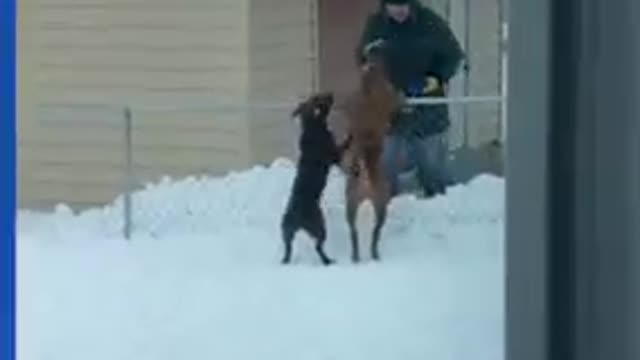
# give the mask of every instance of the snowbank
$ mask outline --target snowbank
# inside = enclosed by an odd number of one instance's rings
[[[280,267],[281,247],[278,226],[295,170],[291,162],[280,159],[268,167],[259,167],[220,178],[201,177],[175,181],[167,179],[147,187],[133,196],[135,233],[131,243],[121,239],[122,199],[102,208],[74,214],[62,204],[54,213],[19,212],[18,228],[18,346],[20,359],[74,360],[121,359],[338,359],[449,359],[502,360],[503,310],[503,179],[481,175],[468,184],[451,189],[446,196],[423,202],[408,195],[393,201],[381,243],[382,263],[368,262],[368,244],[363,239],[364,263],[356,266],[349,264],[348,228],[344,219],[343,178],[333,171],[323,202],[329,233],[326,252],[340,263],[330,268],[321,267],[308,238],[301,234],[295,243],[294,266]],[[370,212],[362,210],[365,226]]]

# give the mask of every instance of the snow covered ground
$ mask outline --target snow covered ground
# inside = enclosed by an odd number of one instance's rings
[[[292,164],[281,159],[268,168],[259,167],[222,178],[195,178],[178,181],[165,180],[134,195],[136,233],[130,243],[121,238],[121,199],[107,207],[74,214],[62,205],[53,213],[19,212],[18,237],[18,355],[21,360],[161,360],[166,359],[273,360],[503,360],[503,179],[482,175],[466,185],[453,188],[447,196],[426,201],[407,196],[393,200],[381,243],[382,263],[369,262],[367,250],[362,264],[350,264],[348,233],[344,218],[343,177],[333,172],[324,200],[329,236],[326,251],[340,263],[330,268],[321,267],[308,237],[298,235],[293,266],[280,266],[281,248],[278,226],[294,172]],[[368,206],[362,209],[359,223],[362,231],[370,231],[372,213]],[[363,251],[368,249],[368,237],[363,235]]]

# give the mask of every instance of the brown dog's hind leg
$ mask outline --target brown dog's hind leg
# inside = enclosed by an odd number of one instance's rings
[[[376,216],[376,220],[372,236],[371,249],[371,257],[375,260],[380,260],[379,252],[378,248],[381,235],[381,231],[386,221],[387,213],[387,209],[389,201],[388,190],[382,183],[378,188],[374,200],[374,208]]]
[[[324,265],[332,265],[335,261],[328,257],[324,251],[324,244],[326,240],[327,235],[326,233],[325,220],[321,209],[318,207],[313,211],[312,215],[303,228],[314,238],[316,242],[315,247],[317,253],[321,260]]]
[[[358,235],[356,227],[356,218],[358,207],[361,201],[357,188],[358,184],[358,179],[352,175],[347,178],[346,197],[347,202],[346,207],[346,218],[349,226],[352,249],[352,262],[356,263],[360,261],[359,250],[359,244]]]

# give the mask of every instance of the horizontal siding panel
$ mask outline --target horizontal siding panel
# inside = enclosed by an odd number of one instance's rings
[[[226,131],[225,132],[211,131],[206,132],[202,131],[196,132],[157,130],[149,129],[137,129],[132,132],[134,147],[180,148],[189,149],[193,148],[210,149],[218,149],[221,151],[239,151],[246,140],[246,136],[243,134]]]
[[[42,182],[83,184],[87,185],[117,187],[123,184],[126,178],[124,168],[119,166],[108,166],[102,165],[84,166],[80,166],[71,163],[69,164],[48,164],[35,167],[29,172],[28,181]]]
[[[146,112],[142,111],[138,112],[134,110],[133,114],[134,118],[133,124],[134,128],[151,129],[177,131],[196,131],[200,132],[213,131],[217,131],[222,133],[240,135],[246,133],[246,116],[243,114],[224,112],[216,113],[211,111],[177,112]]]
[[[316,0],[259,0],[251,2],[251,12],[253,16],[252,21],[254,22],[266,22],[294,17],[298,19],[309,19],[311,16],[311,10],[310,1],[318,1]]]
[[[274,138],[266,139],[263,142],[254,144],[254,153],[259,156],[263,156],[262,159],[266,159],[271,161],[277,157],[289,157],[294,154],[295,144],[292,142],[282,141],[284,140],[279,138],[275,137]]]
[[[134,148],[140,148],[151,147],[155,148],[200,149],[217,149],[221,151],[237,151],[246,139],[246,135],[239,132],[227,131],[218,131],[214,129],[207,131],[185,131],[179,128],[169,129],[155,129],[151,127],[133,129],[131,134]],[[97,149],[97,156],[104,151],[111,152],[122,152],[124,147],[124,130],[113,128],[96,128],[97,131],[79,131],[61,128],[47,127],[47,129],[35,129],[28,136],[20,141],[22,145],[32,147],[34,151],[55,152],[63,148],[70,148],[80,152],[92,149]]]
[[[252,34],[251,43],[252,47],[267,48],[276,44],[287,44],[292,48],[311,49],[310,38],[310,33],[304,30],[306,28],[292,27],[290,28],[273,28],[259,29],[259,33]]]
[[[62,131],[77,134],[77,137],[82,137],[84,132],[91,134],[96,132],[96,127],[106,128],[107,133],[110,131],[116,131],[121,132],[124,127],[124,107],[108,106],[92,106],[88,107],[76,106],[43,106],[33,105],[32,110],[33,120],[32,125],[43,127],[40,129],[33,129],[37,132],[43,132],[51,136],[55,135],[55,131],[62,129]],[[26,133],[27,137],[31,133]]]
[[[275,69],[271,71],[263,71],[259,73],[257,72],[252,75],[252,86],[255,90],[255,87],[270,86],[277,84],[304,84],[311,79],[310,72],[308,64],[302,64],[302,66],[294,66],[292,63],[290,71],[287,71]]]
[[[146,167],[138,166],[135,170],[135,178],[138,184],[142,184],[152,182],[156,182],[166,176],[169,176],[174,179],[180,179],[192,176],[224,176],[228,174],[232,171],[237,171],[248,167],[247,162],[242,158],[232,161],[223,158],[219,159],[215,156],[211,156],[208,163],[199,167],[192,166],[188,167],[183,166],[179,167],[172,166],[152,167]]]
[[[242,31],[244,28],[234,23],[226,23],[214,20],[214,22],[209,21],[205,23],[193,22],[189,19],[185,19],[183,22],[177,21],[173,23],[162,22],[154,23],[124,22],[120,22],[104,21],[103,24],[95,24],[95,22],[70,22],[46,20],[39,24],[29,26],[34,30],[38,32],[51,32],[66,31],[81,32],[86,34],[101,35],[107,37],[113,37],[115,32],[120,32],[125,31],[133,33],[144,32],[156,35],[166,33],[176,33],[182,35],[189,35],[202,37],[203,33],[213,36],[230,36],[232,32]]]
[[[38,5],[34,7],[33,18],[37,24],[48,21],[62,21],[67,22],[71,19],[99,19],[103,22],[109,20],[115,23],[136,21],[134,22],[164,21],[171,22],[173,13],[177,20],[187,19],[191,22],[211,23],[217,21],[221,21],[232,26],[236,26],[234,22],[229,21],[229,18],[238,18],[245,13],[239,0],[239,6],[222,6],[214,1],[210,4],[190,5],[179,2],[151,4],[139,3],[124,3],[103,1],[103,3],[60,4]]]
[[[164,169],[184,169],[188,171],[205,171],[212,168],[227,167],[231,168],[236,167],[244,162],[244,151],[236,150],[221,151],[217,149],[212,149],[207,151],[203,149],[191,149],[187,148],[179,149],[173,149],[165,147],[157,147],[159,148],[135,149],[134,165],[138,168],[156,169],[159,171],[164,171]]]
[[[222,32],[216,31],[216,33],[202,32],[194,33],[170,31],[159,31],[147,30],[143,31],[117,30],[107,32],[94,32],[74,31],[70,30],[64,31],[40,31],[34,35],[34,46],[40,47],[46,44],[56,43],[61,44],[90,45],[119,43],[130,44],[145,45],[149,46],[154,45],[158,46],[174,44],[192,45],[195,44],[205,44],[221,46],[238,46],[238,44],[246,44],[246,33],[234,29],[227,32]]]
[[[160,54],[180,52],[182,54],[194,56],[211,56],[211,53],[225,53],[220,56],[229,56],[241,58],[247,56],[246,44],[232,43],[224,44],[212,42],[210,38],[180,43],[170,43],[154,41],[150,41],[145,43],[138,43],[132,42],[126,39],[106,39],[102,38],[95,41],[70,42],[66,40],[52,41],[38,45],[41,52],[46,52],[80,53],[83,52],[102,52],[108,54],[113,52],[134,53],[142,53],[156,56]]]
[[[207,132],[183,132],[137,130],[132,132],[134,152],[138,149],[164,149],[177,151],[192,150],[212,150],[235,153],[241,150],[243,145],[246,141],[246,136],[235,133],[211,131]],[[70,152],[61,158],[65,158],[78,152],[95,151],[98,158],[102,152],[114,152],[123,153],[124,143],[123,135],[119,134],[115,137],[98,138],[94,137],[79,139],[76,134],[54,137],[43,135],[39,138],[35,135],[31,135],[29,140],[23,140],[21,145],[35,148],[30,151],[46,153],[51,152],[47,156],[59,157],[58,153],[62,148]],[[121,161],[122,155],[116,161]]]
[[[292,159],[295,155],[294,147],[292,146],[288,147],[284,144],[280,143],[281,144],[274,144],[273,146],[267,145],[260,145],[259,147],[255,147],[255,151],[253,153],[253,161],[262,164],[268,164],[272,163],[276,159],[281,157]]]
[[[279,136],[283,136],[290,139],[293,135],[298,133],[297,125],[289,118],[284,114],[280,117],[276,117],[264,119],[260,118],[256,119],[252,124],[251,130],[253,134],[260,133],[258,134],[266,135],[275,134]]]
[[[31,131],[29,135],[24,137],[19,141],[20,145],[25,147],[22,151],[31,151],[44,154],[47,156],[57,156],[57,152],[63,150],[68,150],[72,153],[79,152],[96,151],[98,155],[103,152],[109,152],[120,151],[124,146],[124,131],[106,130],[103,128],[97,128],[93,133],[89,132],[62,130],[55,130],[48,133],[39,129]]]
[[[259,101],[267,102],[271,100],[276,101],[280,101],[283,99],[289,99],[307,96],[310,92],[310,85],[301,86],[295,85],[291,85],[275,82],[273,85],[254,89],[252,92],[251,97]],[[291,108],[295,107],[293,104]]]
[[[73,0],[35,0],[30,3],[36,8],[49,10],[54,9],[73,9],[78,8],[101,9],[137,9],[141,8],[152,9],[178,9],[190,8],[215,9],[220,11],[233,12],[242,11],[246,6],[245,1],[219,0],[214,1],[198,0],[184,0],[177,3],[171,0]]]
[[[297,41],[293,43],[279,40],[277,39],[273,39],[260,43],[252,43],[251,48],[252,57],[249,61],[253,64],[261,60],[260,56],[254,54],[268,54],[279,55],[283,59],[288,58],[285,54],[311,58],[313,56],[311,46],[309,42]]]
[[[24,143],[19,145],[19,150],[21,154],[23,166],[25,173],[31,173],[33,168],[44,166],[51,166],[74,165],[79,170],[83,168],[89,168],[97,166],[122,167],[125,161],[123,147],[119,147],[106,145],[92,145],[82,144],[64,145],[48,143],[41,143],[37,144],[29,143]]]
[[[54,182],[27,180],[21,184],[21,190],[23,194],[23,198],[21,202],[25,204],[36,204],[42,206],[52,206],[61,203],[66,203],[72,205],[89,206],[107,203],[116,198],[121,192],[122,185],[95,185],[78,183]]]
[[[20,143],[25,144],[42,144],[63,145],[72,144],[80,146],[93,145],[106,145],[121,144],[124,140],[124,135],[125,127],[120,123],[114,122],[110,124],[104,123],[92,123],[81,121],[76,120],[58,123],[52,122],[39,123],[33,127],[20,139]]]
[[[289,73],[297,71],[302,71],[309,74],[314,63],[311,57],[303,53],[295,51],[292,51],[288,57],[282,57],[276,54],[270,53],[261,54],[260,58],[252,63],[252,71],[261,75],[270,75],[268,74],[275,71],[283,73]]]
[[[64,88],[44,88],[38,90],[38,98],[41,103],[60,104],[75,104],[79,105],[106,104],[117,106],[153,107],[157,105],[164,109],[172,104],[181,109],[185,108],[182,102],[189,103],[189,99],[207,97],[212,99],[223,98],[244,98],[246,94],[246,87],[228,85],[214,88],[193,88],[171,89],[146,89],[142,90],[130,89],[115,92],[113,88],[68,87]]]
[[[258,153],[268,154],[268,158],[272,158],[276,156],[288,156],[292,155],[295,144],[294,142],[289,142],[278,137],[274,137],[270,138],[267,138],[259,144],[256,144],[256,148]]]
[[[258,144],[265,144],[270,143],[282,145],[283,144],[293,143],[297,143],[297,139],[293,137],[294,132],[284,124],[274,124],[270,126],[257,126],[252,129],[255,135],[259,135],[260,136],[253,139],[253,143]]]
[[[291,29],[298,29],[301,31],[304,29],[310,29],[312,25],[310,21],[310,10],[302,8],[294,12],[287,12],[282,14],[282,16],[274,17],[270,17],[263,14],[258,15],[256,18],[252,19],[252,25],[256,28],[269,31],[272,30],[276,30],[291,31]]]
[[[101,66],[112,67],[139,68],[139,69],[164,67],[178,71],[186,71],[190,69],[199,70],[240,69],[246,68],[246,54],[239,51],[233,52],[226,51],[218,52],[212,52],[194,55],[188,52],[167,51],[161,56],[155,53],[148,53],[141,51],[115,51],[111,49],[83,51],[65,51],[48,50],[40,51],[41,59],[38,64],[44,66],[69,68],[87,66],[97,67]]]
[[[207,85],[226,84],[242,84],[242,80],[248,75],[245,69],[228,65],[224,66],[204,66],[197,68],[183,68],[172,66],[160,66],[154,67],[143,64],[135,65],[115,65],[103,63],[97,63],[85,66],[78,66],[68,65],[64,67],[50,67],[39,72],[33,79],[41,82],[80,79],[85,81],[106,82],[114,77],[118,80],[123,79],[128,79],[130,84],[147,81],[150,87],[172,82],[189,81]]]
[[[264,98],[270,96],[274,99],[285,98],[292,98],[300,96],[304,96],[308,94],[310,90],[310,80],[307,78],[298,78],[288,79],[284,77],[277,77],[270,79],[258,79],[254,81],[254,85],[252,89],[252,96],[255,98]]]
[[[312,62],[301,59],[298,60],[284,61],[280,64],[273,61],[273,63],[252,69],[251,75],[260,79],[279,78],[288,74],[290,77],[293,73],[298,76],[310,75]]]
[[[146,92],[159,91],[212,91],[216,89],[227,89],[231,88],[242,89],[247,86],[244,82],[247,76],[246,72],[221,68],[215,71],[191,72],[173,72],[165,71],[151,72],[116,70],[106,70],[96,67],[96,71],[56,69],[40,72],[35,80],[41,91],[60,88],[79,89],[114,90]]]
[[[103,165],[82,165],[72,164],[46,164],[35,167],[21,177],[21,183],[47,184],[51,183],[66,184],[75,184],[81,186],[120,188],[124,188],[126,177],[125,168]],[[197,175],[223,175],[234,169],[240,169],[244,164],[237,159],[231,161],[226,157],[214,154],[208,157],[208,162],[199,166],[149,166],[137,164],[132,174],[136,183],[140,184],[159,180],[162,176],[170,176],[174,178],[182,178]]]
[[[244,132],[246,128],[246,113],[242,111],[226,111],[218,110],[211,104],[209,109],[203,111],[208,105],[192,103],[175,103],[177,110],[172,110],[166,106],[162,109],[158,107],[154,108],[150,106],[131,106],[132,128],[154,128],[175,131],[214,131],[240,133]],[[100,127],[120,133],[124,130],[124,107],[85,106],[46,106],[35,106],[35,121],[28,124],[43,127],[39,130],[50,134],[58,128],[62,128],[65,132],[74,132],[80,137],[83,133],[76,133],[84,128],[88,132],[95,133],[95,128]],[[195,110],[187,111],[190,107]]]
[[[308,94],[310,90],[310,80],[302,78],[287,79],[286,77],[281,77],[279,78],[255,80],[252,90],[252,97],[257,98],[264,98],[271,97],[275,99],[282,98],[292,98],[300,96],[304,96]]]
[[[67,174],[71,182],[79,173],[92,171],[98,167],[104,167],[110,169],[124,169],[125,160],[123,152],[106,147],[67,146],[63,147],[45,146],[32,146],[28,147],[22,146],[20,150],[24,152],[22,169],[25,179],[32,179],[41,169],[49,167],[65,167],[75,169]],[[138,146],[134,148],[133,163],[134,168],[163,170],[167,169],[183,169],[187,171],[202,171],[219,167],[236,167],[244,162],[243,150],[222,150],[209,148],[169,147],[142,147]]]
[[[286,40],[279,38],[277,34],[272,37],[268,37],[264,38],[259,41],[253,41],[251,44],[251,52],[272,53],[278,53],[282,52],[303,54],[307,56],[313,55],[312,50],[313,52],[312,45],[307,37],[298,36],[296,37],[291,37]]]

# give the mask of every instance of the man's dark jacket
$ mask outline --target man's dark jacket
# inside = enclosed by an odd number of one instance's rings
[[[359,42],[356,49],[356,60],[360,65],[364,60],[364,49],[370,42],[380,39],[386,40],[388,45],[387,54],[388,71],[390,79],[396,88],[405,91],[414,84],[425,80],[426,76],[433,76],[443,85],[448,83],[457,71],[464,56],[460,46],[445,20],[438,15],[432,10],[420,4],[418,0],[410,0],[411,12],[410,18],[400,24],[387,16],[382,5],[379,11],[369,16]],[[422,137],[440,133],[448,129],[450,122],[446,105],[431,105],[417,108],[411,115],[403,115],[394,128],[396,132]],[[421,95],[436,96],[443,96],[445,91],[441,88],[434,93]]]

